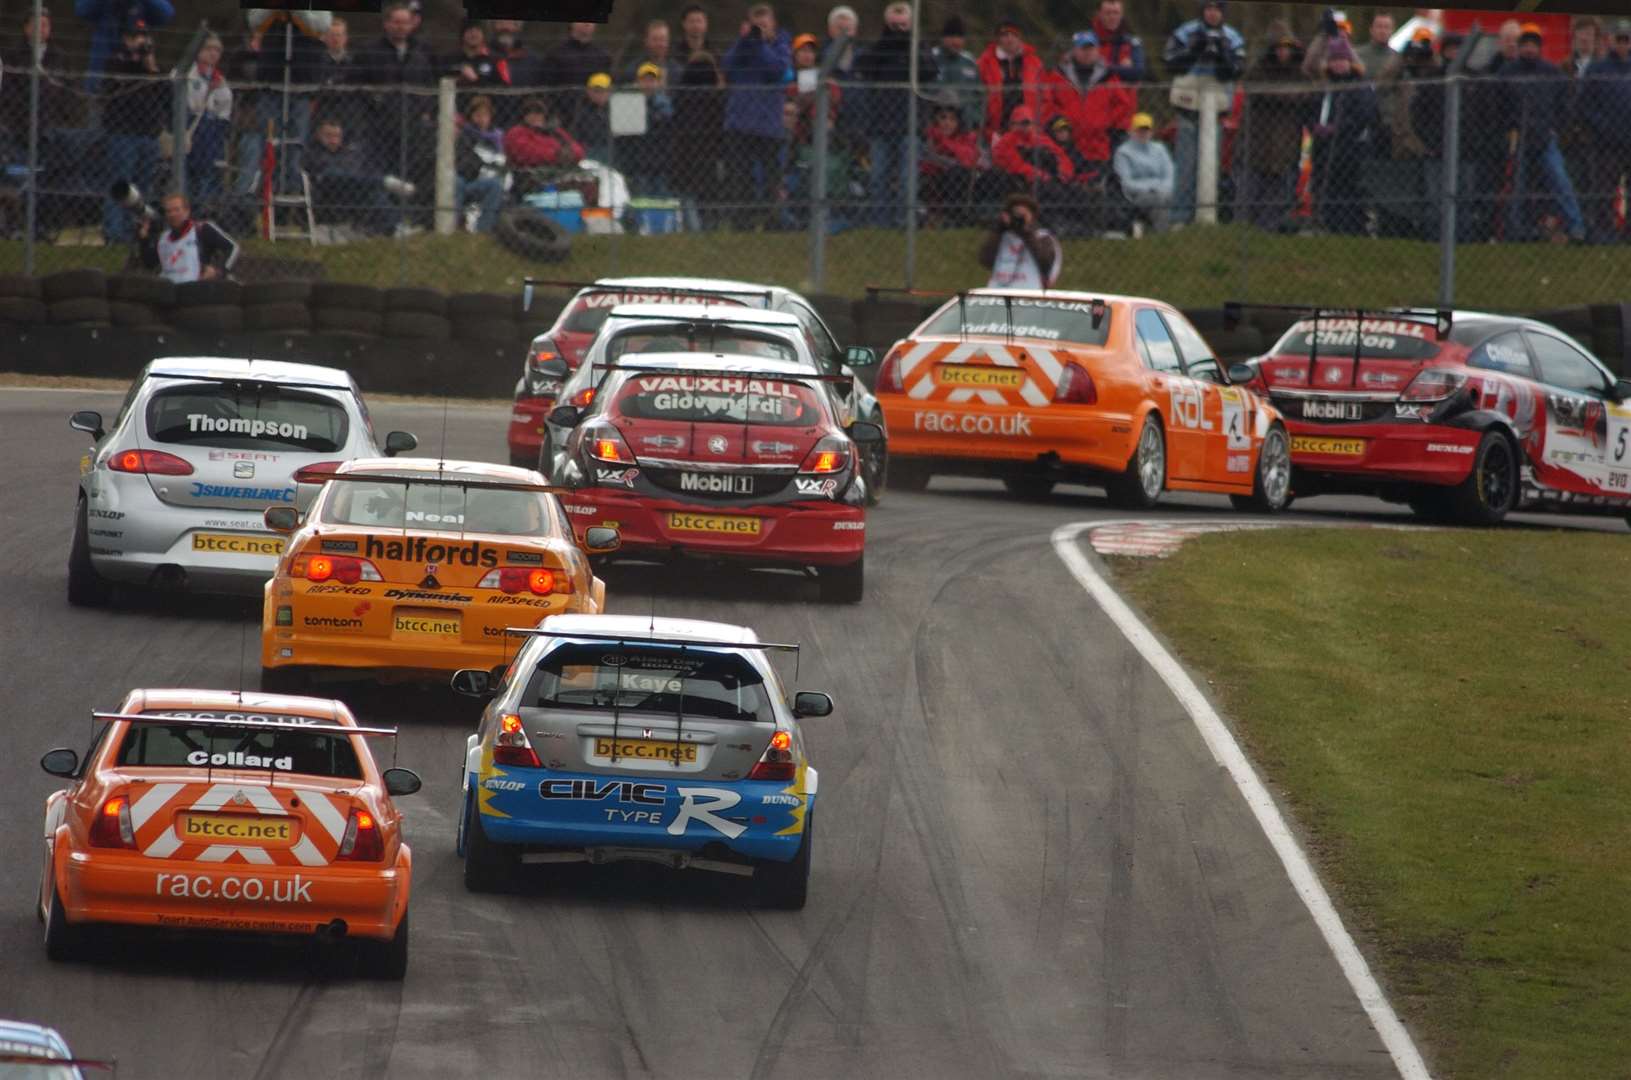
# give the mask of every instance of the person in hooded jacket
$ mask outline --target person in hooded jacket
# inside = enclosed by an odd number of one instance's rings
[[[1043,78],[1043,120],[1051,129],[1055,119],[1062,116],[1069,121],[1075,148],[1083,158],[1102,169],[1107,167],[1116,146],[1124,139],[1137,104],[1136,91],[1126,87],[1112,69],[1102,63],[1098,38],[1092,30],[1074,34],[1072,49]]]
[[[1239,31],[1225,23],[1225,0],[1203,0],[1199,17],[1180,25],[1168,39],[1164,52],[1164,62],[1169,73],[1176,77],[1209,77],[1219,81],[1225,102],[1233,98],[1233,80],[1239,77],[1246,64],[1246,44]],[[1198,101],[1187,86],[1175,85],[1173,91],[1177,128],[1175,163],[1178,175],[1171,220],[1174,225],[1185,225],[1194,219],[1197,194],[1199,123]],[[1222,142],[1220,129],[1217,146]]]
[[[1374,88],[1366,81],[1364,70],[1345,37],[1329,42],[1323,61],[1323,91],[1310,104],[1306,122],[1313,136],[1312,181],[1316,214],[1322,227],[1333,234],[1362,235],[1367,231],[1363,177],[1371,143],[1380,120]]]
[[[1240,217],[1262,229],[1277,230],[1288,227],[1296,196],[1296,186],[1301,159],[1304,124],[1309,102],[1309,90],[1302,74],[1303,46],[1283,22],[1271,27],[1270,47],[1254,64],[1244,79],[1247,89],[1235,148]]]
[[[1520,32],[1517,59],[1502,64],[1499,75],[1508,100],[1506,127],[1517,129],[1517,146],[1511,196],[1507,203],[1506,239],[1511,240],[1538,239],[1538,221],[1546,207],[1542,191],[1551,197],[1563,218],[1568,235],[1554,234],[1553,240],[1585,240],[1585,227],[1573,185],[1566,168],[1557,137],[1558,125],[1564,120],[1568,89],[1564,74],[1555,66],[1541,58],[1542,33],[1531,23]]]
[[[1033,48],[1024,42],[1018,21],[1007,17],[997,24],[996,37],[981,54],[976,64],[987,93],[983,135],[994,144],[1000,133],[1007,131],[1014,110],[1021,107],[1028,109],[1034,119],[1042,114],[1041,86],[1044,74],[1044,64]]]
[[[871,204],[870,222],[878,227],[897,227],[903,224],[907,185],[905,174],[907,139],[918,136],[908,128],[909,90],[904,88],[911,79],[912,5],[898,0],[886,8],[880,37],[862,51],[856,63],[856,75],[870,85],[863,104],[862,128],[869,140],[869,196]],[[929,49],[919,45],[918,76],[920,84],[933,83],[939,72]]]
[[[725,146],[723,152],[728,162],[729,199],[734,205],[731,217],[737,229],[746,229],[763,220],[780,178],[781,148],[786,136],[783,124],[784,85],[792,79],[791,35],[779,28],[771,5],[759,2],[750,9],[737,40],[725,54],[723,68],[729,88],[724,113]]]

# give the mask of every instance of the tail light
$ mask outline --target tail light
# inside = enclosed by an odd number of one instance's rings
[[[1417,374],[1401,393],[1400,399],[1405,401],[1426,402],[1440,401],[1446,399],[1459,390],[1467,383],[1467,376],[1458,372],[1441,369],[1426,369]]]
[[[849,464],[850,452],[847,440],[830,436],[819,441],[806,457],[799,470],[802,474],[830,474],[842,471]]]
[[[794,780],[796,772],[796,766],[791,747],[791,736],[787,731],[777,730],[771,737],[768,747],[748,775],[748,780]]]
[[[905,392],[900,362],[902,349],[898,344],[886,357],[880,368],[876,383],[876,390],[882,392]]]
[[[477,584],[478,588],[499,589],[506,594],[512,595],[527,592],[537,595],[568,594],[573,591],[571,577],[557,569],[531,569],[515,567],[506,567],[489,571]]]
[[[337,860],[376,862],[384,857],[383,837],[377,821],[369,810],[353,809],[348,820],[337,854]]]
[[[593,402],[596,392],[596,387],[588,386],[581,389],[573,394],[567,404],[582,409],[586,408]]]
[[[609,425],[602,424],[585,431],[584,437],[591,457],[599,461],[617,464],[636,465],[636,459],[618,431]]]
[[[1063,365],[1062,372],[1057,384],[1053,400],[1055,403],[1096,404],[1097,400],[1096,386],[1087,369],[1072,360]]]
[[[522,729],[521,719],[518,714],[507,713],[500,716],[499,732],[495,739],[493,758],[494,764],[536,768],[542,768],[541,763]]]
[[[191,475],[194,471],[192,466],[185,460],[172,454],[154,450],[127,450],[114,454],[108,461],[109,467],[116,471],[135,474],[174,475]]]
[[[310,464],[297,470],[294,475],[294,479],[297,483],[314,484],[324,483],[334,475],[345,462],[339,461],[330,461]]]
[[[128,799],[122,796],[108,798],[95,815],[90,827],[89,841],[92,846],[110,848],[136,848],[136,843]]]
[[[383,581],[382,576],[371,561],[348,556],[318,555],[301,554],[292,561],[290,571],[291,576],[317,582],[332,580],[345,584],[353,584],[359,581]]]

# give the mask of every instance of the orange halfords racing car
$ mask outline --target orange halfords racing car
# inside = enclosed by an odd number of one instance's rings
[[[376,458],[354,460],[319,478],[324,485],[303,521],[292,506],[266,510],[268,528],[293,534],[265,591],[262,636],[262,687],[292,693],[307,685],[315,669],[365,669],[417,673],[495,666],[506,661],[517,645],[504,628],[564,612],[598,613],[604,605],[604,584],[591,570],[587,553],[615,550],[619,541],[615,528],[588,529],[581,548],[552,490],[535,471],[476,462]]]
[[[71,749],[51,749],[41,760],[46,772],[75,782],[46,798],[42,873],[37,902],[49,957],[69,960],[84,951],[86,924],[117,924],[359,939],[365,966],[376,976],[399,979],[406,973],[412,860],[392,797],[419,791],[420,778],[407,769],[378,770],[367,745],[367,736],[395,736],[394,729],[361,728],[340,701],[212,690],[134,690],[114,713],[96,713],[97,733],[83,760]]]
[[[875,390],[886,414],[891,440],[890,487],[922,490],[933,473],[998,477],[1016,494],[1043,495],[1060,481],[1104,485],[1114,503],[1134,508],[1151,507],[1166,489],[1224,493],[1240,508],[1272,512],[1287,504],[1291,456],[1282,418],[1272,405],[1246,389],[1230,386],[1223,368],[1203,338],[1177,310],[1159,300],[1071,292],[981,289],[955,295],[888,353]]]

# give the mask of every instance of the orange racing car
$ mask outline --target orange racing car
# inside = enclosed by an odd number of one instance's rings
[[[359,669],[414,674],[493,666],[506,662],[516,646],[504,628],[564,612],[598,613],[604,605],[604,584],[590,568],[588,553],[614,550],[620,543],[615,528],[590,528],[581,548],[552,490],[535,471],[486,463],[399,458],[356,459],[317,479],[324,485],[304,519],[290,506],[266,510],[268,528],[293,535],[265,591],[262,633],[262,687],[296,693],[321,669]]]
[[[46,798],[43,861],[38,903],[49,957],[70,960],[84,951],[87,924],[116,924],[358,939],[369,973],[398,980],[406,973],[412,860],[392,797],[419,791],[420,779],[408,769],[378,769],[366,744],[369,736],[395,736],[394,729],[361,728],[340,701],[215,690],[134,690],[114,713],[96,713],[97,733],[83,760],[71,749],[52,749],[41,760],[46,772],[75,782]]]
[[[980,289],[954,295],[886,356],[875,389],[887,417],[891,442],[890,487],[922,490],[934,474],[999,477],[1014,494],[1044,496],[1058,481],[1103,485],[1117,505],[1146,509],[1167,489],[1227,494],[1239,508],[1277,512],[1289,498],[1290,452],[1282,417],[1263,397],[1233,385],[1205,340],[1177,310],[1159,300],[1059,291]]]

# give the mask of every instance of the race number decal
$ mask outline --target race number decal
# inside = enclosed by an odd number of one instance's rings
[[[1246,422],[1244,404],[1238,392],[1226,389],[1221,391],[1222,401],[1222,416],[1227,448],[1231,450],[1241,450],[1250,449],[1251,439]]]

